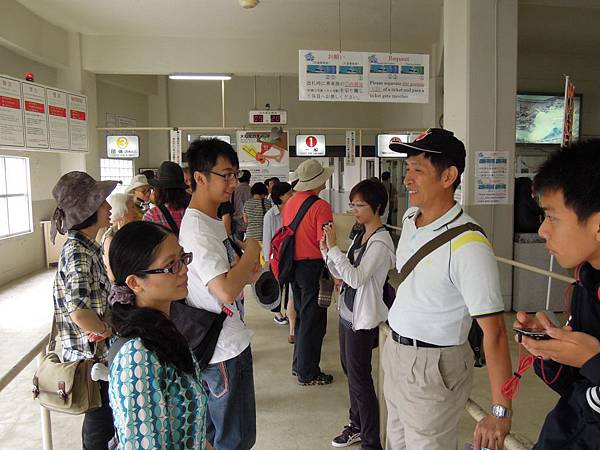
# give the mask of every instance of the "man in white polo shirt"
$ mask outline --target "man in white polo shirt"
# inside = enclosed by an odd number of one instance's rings
[[[388,320],[393,333],[383,349],[384,391],[388,411],[387,432],[387,450],[445,450],[457,448],[457,430],[459,419],[471,392],[474,357],[467,338],[474,318],[484,331],[484,346],[493,402],[492,413],[477,424],[474,435],[475,448],[502,449],[504,438],[511,428],[511,402],[501,395],[501,385],[512,373],[503,313],[504,307],[501,297],[497,265],[491,245],[484,235],[476,231],[466,231],[425,256],[398,287],[396,299],[390,311]],[[398,272],[422,246],[451,228],[473,221],[454,200],[454,193],[464,169],[466,152],[463,143],[447,130],[430,129],[411,144],[390,144],[390,150],[408,153],[406,174],[404,183],[408,191],[411,207],[404,216],[402,232],[396,255]]]

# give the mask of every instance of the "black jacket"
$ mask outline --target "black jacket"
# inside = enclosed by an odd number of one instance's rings
[[[600,450],[600,353],[590,360],[580,369],[568,366],[563,366],[557,381],[549,386],[561,396],[556,406],[547,416],[537,443],[534,447],[535,450]],[[581,269],[579,275],[580,282],[575,285],[572,298],[570,324],[574,331],[581,331],[600,339],[600,272],[587,263]],[[546,380],[552,381],[562,365],[552,361],[543,361],[543,367]],[[536,360],[534,367],[537,374],[543,379],[540,360]]]

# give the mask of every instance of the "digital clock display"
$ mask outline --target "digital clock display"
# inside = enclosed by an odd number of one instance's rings
[[[281,117],[278,113],[277,115],[270,115],[270,119],[271,123],[280,123],[281,121]]]
[[[257,114],[253,115],[253,122],[256,123],[262,123],[264,120],[264,116],[261,114]]]

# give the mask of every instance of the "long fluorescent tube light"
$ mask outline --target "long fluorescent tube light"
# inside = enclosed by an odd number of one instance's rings
[[[210,74],[188,73],[174,73],[169,75],[169,78],[173,80],[231,80],[232,77],[231,74]]]

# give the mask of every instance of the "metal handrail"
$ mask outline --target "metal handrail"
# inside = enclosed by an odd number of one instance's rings
[[[0,378],[0,392],[9,384],[37,357],[38,361],[38,367],[46,353],[46,347],[50,337],[50,333],[48,333],[33,347],[12,367]],[[52,435],[50,412],[49,410],[40,405],[40,414],[42,437],[42,446],[43,450],[53,450]]]

